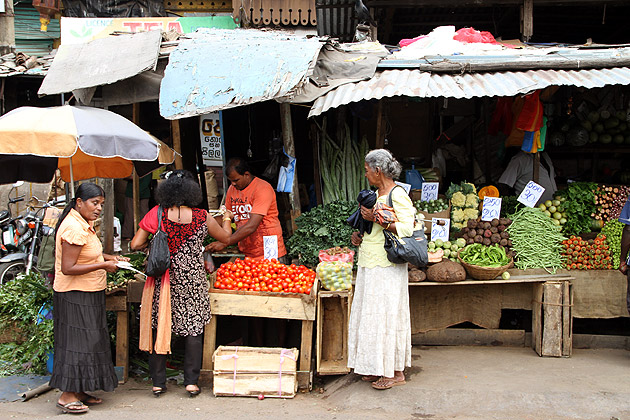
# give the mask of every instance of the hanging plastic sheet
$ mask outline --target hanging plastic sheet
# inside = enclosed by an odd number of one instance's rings
[[[296,158],[291,156],[287,154],[283,148],[283,153],[288,157],[289,161],[287,166],[281,166],[279,170],[278,178],[277,191],[282,192],[291,193],[293,189],[293,182],[295,170]]]

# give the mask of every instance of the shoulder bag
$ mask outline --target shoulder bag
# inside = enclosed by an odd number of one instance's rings
[[[153,277],[160,277],[170,267],[170,253],[168,245],[168,235],[161,229],[162,209],[159,205],[158,212],[158,228],[151,241],[147,260],[146,275]]]
[[[396,264],[401,264],[407,262],[417,267],[423,267],[427,265],[428,261],[428,246],[423,229],[418,229],[414,230],[411,236],[400,238],[394,233],[384,229],[383,231],[385,239],[384,247],[389,261]],[[388,195],[387,202],[389,206],[393,208],[391,196],[393,191],[396,187],[394,187]]]

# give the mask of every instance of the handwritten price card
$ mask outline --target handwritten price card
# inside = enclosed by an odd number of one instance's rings
[[[440,239],[444,241],[448,241],[449,239],[450,223],[450,219],[436,218],[432,218],[431,235],[431,241],[436,241],[434,240]]]
[[[269,260],[274,258],[277,259],[278,257],[278,239],[276,235],[272,235],[270,236],[263,236],[264,255],[264,259],[268,259]]]
[[[438,198],[438,194],[439,182],[423,182],[422,185],[421,197],[421,201],[427,201],[434,200]]]
[[[500,216],[501,206],[502,199],[495,197],[484,197],[481,218],[482,221],[490,221],[496,218],[497,220]]]
[[[545,188],[538,184],[530,180],[516,200],[529,207],[532,208],[537,205],[536,204],[544,192]]]

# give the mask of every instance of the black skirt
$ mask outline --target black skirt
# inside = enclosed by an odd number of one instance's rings
[[[53,302],[54,340],[54,355],[53,372],[50,381],[50,386],[65,392],[86,392],[99,390],[110,391],[114,390],[118,383],[113,364],[106,316],[104,291],[96,292],[69,291],[71,292],[54,292]]]

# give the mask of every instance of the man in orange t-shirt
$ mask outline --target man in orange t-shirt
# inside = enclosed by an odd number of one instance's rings
[[[277,203],[274,188],[267,182],[252,175],[246,161],[241,158],[234,158],[229,160],[226,166],[226,175],[231,184],[227,191],[225,204],[228,210],[233,212],[237,229],[230,238],[229,243],[213,242],[207,248],[214,252],[223,250],[226,246],[238,243],[239,248],[248,258],[264,258],[264,236],[273,236],[277,237],[278,258],[282,259],[286,255],[286,251],[282,235],[282,230],[278,215]]]

